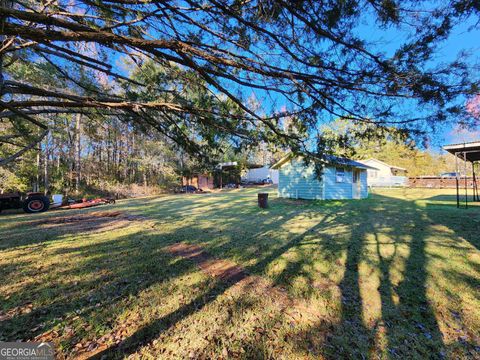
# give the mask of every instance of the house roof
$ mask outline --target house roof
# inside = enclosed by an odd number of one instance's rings
[[[405,171],[407,171],[407,169],[400,167],[388,164],[375,158],[369,158],[371,159],[363,160],[359,160],[359,162],[363,163],[371,161],[374,161],[383,165],[392,168],[390,169],[395,169]]]
[[[353,167],[357,168],[378,170],[378,169],[362,163],[349,159],[332,155],[327,155],[326,160],[327,164],[338,165],[349,167]],[[271,169],[278,169],[286,163],[290,161],[294,157],[293,153],[289,152],[288,154],[281,159],[276,163],[271,166]]]
[[[443,146],[443,149],[454,155],[455,155],[461,159],[464,159],[464,154],[467,161],[471,162],[480,161],[480,141],[475,141],[473,142],[468,142],[457,144],[452,144]]]

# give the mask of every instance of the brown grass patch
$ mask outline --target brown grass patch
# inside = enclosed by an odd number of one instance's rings
[[[18,306],[11,309],[6,312],[4,312],[0,311],[0,323],[3,321],[9,320],[15,317],[16,316],[23,314],[27,314],[31,312],[32,312],[33,307],[32,303],[29,302],[21,306]]]

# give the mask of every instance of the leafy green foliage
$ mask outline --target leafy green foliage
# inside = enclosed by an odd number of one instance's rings
[[[8,192],[24,191],[28,190],[26,184],[16,175],[8,170],[4,168],[0,168],[0,194]]]

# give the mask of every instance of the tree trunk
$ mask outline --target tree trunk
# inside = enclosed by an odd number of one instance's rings
[[[38,149],[36,155],[36,177],[35,182],[33,188],[33,192],[37,192],[39,191],[40,177],[40,165],[41,167],[40,160],[40,149]]]
[[[147,180],[147,174],[145,170],[143,174],[144,188],[144,192],[146,196],[147,194],[147,185],[148,187]]]
[[[76,194],[78,194],[80,189],[81,173],[81,115],[80,113],[76,115],[76,125],[75,148],[75,188]]]
[[[131,167],[131,175],[130,182],[137,182],[137,175],[136,171],[138,164],[136,157],[136,153],[135,148],[136,142],[135,133],[133,133],[132,136],[131,152],[133,160],[133,163]]]
[[[38,148],[36,152],[36,177],[34,185],[32,190],[34,191],[32,192],[39,192],[40,182],[41,162],[41,144],[42,143],[38,144]]]
[[[49,173],[48,169],[49,161],[49,136],[47,135],[45,139],[44,158],[44,194],[47,195],[49,191]]]

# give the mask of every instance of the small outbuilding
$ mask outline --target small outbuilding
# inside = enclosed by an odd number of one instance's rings
[[[182,179],[182,186],[194,186],[199,189],[205,190],[214,188],[214,179],[211,175],[204,173],[206,174],[195,173],[197,174],[193,174],[190,176],[183,176]]]
[[[316,176],[314,163],[307,165],[301,157],[296,157],[290,153],[272,166],[272,169],[277,169],[279,172],[278,197],[301,199],[318,199],[322,200],[331,199],[361,199],[368,198],[367,170],[376,168],[348,159],[334,156],[328,156],[326,164],[320,177]]]

